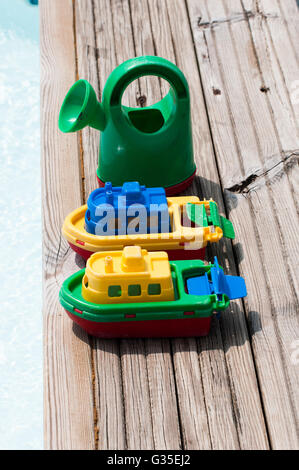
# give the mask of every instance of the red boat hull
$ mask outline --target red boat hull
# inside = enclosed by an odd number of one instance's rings
[[[188,187],[190,186],[194,178],[196,172],[195,171],[192,175],[185,180],[175,185],[168,187],[165,188],[166,196],[173,196],[178,194],[182,192]],[[103,182],[97,175],[98,182],[100,187],[104,187],[105,186],[105,182]]]
[[[175,260],[182,260],[199,259],[203,260],[205,257],[205,248],[202,248],[198,250],[183,250],[185,249],[179,250],[165,250],[168,254],[169,259],[170,261]],[[83,248],[77,246],[71,243],[69,243],[69,244],[72,249],[86,260],[94,253]]]
[[[89,334],[96,337],[103,338],[143,338],[166,337],[183,337],[206,336],[210,329],[211,317],[199,318],[188,318],[178,319],[135,321],[111,322],[93,322],[85,319],[73,314],[66,310],[69,317]]]

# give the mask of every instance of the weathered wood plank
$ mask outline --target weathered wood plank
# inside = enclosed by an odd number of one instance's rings
[[[273,88],[279,87],[279,74],[273,74],[268,62],[259,61],[259,50],[269,50],[267,42],[256,31],[253,42],[249,24],[256,21],[269,23],[272,19],[269,10],[256,9],[256,2],[247,5],[245,15],[241,1],[225,2],[207,1],[200,4],[190,0],[188,2],[197,53],[206,99],[222,185],[225,189],[226,203],[242,244],[242,251],[236,251],[240,271],[246,278],[249,293],[246,304],[254,354],[271,443],[274,448],[296,448],[298,441],[296,410],[298,399],[298,377],[294,366],[290,362],[290,347],[298,332],[298,324],[296,318],[297,300],[292,283],[292,276],[287,268],[283,252],[296,241],[287,232],[281,230],[282,222],[290,224],[297,234],[298,229],[294,206],[287,177],[271,177],[283,159],[283,153],[294,145],[293,139],[288,141],[288,135],[292,135],[292,128],[287,129],[287,122],[280,130],[276,124],[279,120],[274,98],[268,101],[268,93],[259,89],[272,80]],[[286,215],[285,206],[279,202],[282,194],[282,199],[290,208],[291,214]],[[289,101],[285,100],[285,113],[290,113]]]
[[[57,124],[59,109],[69,85],[76,78],[75,61],[75,49],[73,33],[73,12],[71,0],[62,3],[58,0],[50,1],[42,0],[40,4],[41,58],[41,125],[43,236],[44,349],[44,398],[45,448],[50,449],[94,449],[92,374],[91,365],[91,352],[87,335],[75,328],[65,314],[59,303],[58,294],[61,283],[65,278],[78,269],[65,241],[61,238],[61,225],[68,212],[81,203],[81,187],[77,136],[65,136],[59,133]]]
[[[198,340],[199,357],[202,379],[212,447],[217,448],[262,448],[267,447],[267,441],[249,342],[244,314],[235,302],[230,311],[223,316],[223,323],[216,322],[211,335],[207,338]],[[205,111],[205,106],[187,15],[184,2],[149,2],[153,31],[165,24],[160,18],[168,18],[169,25],[164,28],[164,34],[155,37],[157,55],[165,54],[170,60],[174,60],[186,75],[190,89],[192,104],[193,138],[198,171],[204,177],[196,181],[192,191],[199,189],[205,197],[214,197],[221,205],[222,199],[208,123]],[[182,425],[185,432],[185,448],[207,448],[209,445],[207,436],[205,441],[197,437],[194,444],[193,423],[186,419]],[[230,244],[223,242],[220,250],[225,250],[225,255],[229,260],[229,270],[234,273],[234,264]],[[198,429],[205,429],[203,415],[192,417],[197,423]],[[176,387],[183,390],[183,377],[176,376]],[[197,390],[190,389],[190,395],[198,399]],[[191,370],[185,370],[185,380],[190,377]],[[167,45],[160,44],[161,38],[167,38]],[[180,409],[184,407],[187,397],[180,404]],[[173,344],[179,345],[180,340],[175,340]],[[217,380],[215,380],[214,371],[217,371]],[[181,421],[185,420],[182,413]],[[154,18],[159,21],[156,25]],[[221,261],[224,262],[222,253]]]
[[[253,43],[257,58],[256,63],[260,70],[266,91],[265,101],[268,101],[268,105],[273,121],[272,128],[277,137],[272,139],[276,142],[276,156],[267,155],[263,160],[265,170],[269,172],[269,180],[276,180],[274,191],[280,197],[271,197],[276,208],[277,220],[281,227],[290,227],[283,233],[285,240],[284,252],[295,288],[298,293],[299,286],[298,280],[299,260],[293,257],[298,245],[296,231],[299,196],[298,192],[299,174],[298,162],[299,152],[299,130],[298,126],[299,110],[299,104],[292,95],[297,85],[299,91],[299,81],[293,80],[294,76],[289,78],[288,67],[285,71],[277,59],[281,55],[274,52],[274,42],[269,31],[268,23],[275,23],[274,37],[283,38],[286,42],[280,40],[284,45],[288,62],[296,62],[292,48],[292,40],[289,32],[282,34],[280,29],[286,29],[285,21],[280,15],[280,9],[273,10],[274,1],[269,11],[266,4],[260,5],[260,11],[265,10],[264,19],[261,14],[249,15],[249,25]],[[299,25],[299,14],[297,6],[292,17],[288,17],[288,23],[293,24],[296,18],[295,24]],[[247,1],[243,3],[246,9],[253,6]],[[286,1],[283,5],[287,4],[292,12],[292,2]],[[297,60],[297,74],[299,74],[299,66]],[[289,183],[285,185],[285,178]],[[272,185],[268,188],[272,191]]]
[[[155,353],[152,357],[152,343],[135,340],[114,342],[96,340],[96,353],[95,358],[97,375],[96,380],[96,389],[98,413],[99,448],[114,448],[119,439],[114,439],[115,433],[122,433],[121,447],[134,448],[180,448],[180,442],[174,380],[169,383],[169,377],[173,377],[173,372],[170,351],[162,353],[166,345],[160,340],[155,343]],[[128,2],[109,2],[102,0],[93,3],[93,12],[90,2],[76,2],[76,24],[79,74],[84,73],[93,78],[95,89],[102,90],[108,76],[118,64],[135,55],[130,16],[130,7]],[[94,153],[95,143],[90,144],[90,131],[82,131],[82,150],[84,170],[93,167],[95,173],[97,157]],[[119,403],[123,400],[125,421],[121,417],[123,411],[121,406],[115,407],[113,401],[105,401],[105,395],[101,395],[101,390],[108,390],[108,381],[119,398]],[[131,87],[127,94],[127,102],[134,107],[141,88]],[[86,196],[93,188],[85,170],[85,192]],[[108,344],[113,347],[114,355],[112,359],[107,350]],[[107,429],[110,425],[110,442],[101,436],[107,436]],[[166,386],[160,387],[160,381],[167,377]],[[91,37],[90,26],[92,21],[95,37]],[[108,411],[108,418],[104,423],[102,419]],[[105,361],[112,361],[113,366],[109,367]],[[96,54],[86,52],[89,45],[89,51],[96,50]],[[91,139],[99,139],[98,135],[93,134]],[[113,423],[118,426],[119,431],[113,428]],[[121,431],[125,425],[126,435]],[[101,354],[102,349],[106,351],[106,355]],[[116,411],[119,419],[115,421]],[[98,83],[95,72],[97,67]]]
[[[123,383],[125,402],[125,409],[127,436],[127,445],[128,449],[137,449],[150,450],[155,448],[155,444],[153,432],[152,416],[150,403],[149,382],[145,344],[143,339],[138,340],[127,340],[121,342],[121,357],[123,374]]]
[[[121,372],[120,353],[118,341],[112,340],[101,340],[94,338],[94,347],[95,351],[94,355],[95,367],[95,405],[97,406],[96,423],[97,433],[98,437],[97,448],[101,450],[106,449],[110,449],[121,450],[126,448],[125,418],[124,415],[124,403]]]
[[[98,51],[94,30],[95,13],[93,9],[93,3],[90,1],[79,1],[75,0],[74,4],[74,26],[76,53],[77,69],[77,79],[82,78],[88,80],[96,92],[100,92],[99,78],[96,63],[102,52]],[[79,137],[81,168],[81,174],[83,182],[82,189],[84,202],[90,192],[98,186],[96,177],[97,159],[99,144],[99,134],[97,130],[93,129],[88,126],[80,132]],[[83,165],[85,151],[88,151],[92,157],[87,158]]]
[[[187,340],[172,340],[172,347],[174,360],[176,385],[178,394],[181,427],[184,444],[184,448],[192,448],[207,449],[211,448],[211,440],[207,418],[207,413],[204,393],[202,393],[203,387],[201,381],[201,373],[200,364],[197,358],[197,346],[194,347],[194,339]],[[154,32],[155,50],[157,54],[175,62],[176,59],[172,41],[167,4],[164,2],[155,1],[149,3],[152,28]],[[195,154],[201,144],[199,140],[197,127],[195,127],[195,138],[193,135],[193,140],[195,147]],[[235,433],[235,442],[237,442],[237,437]],[[188,363],[188,367],[183,366]]]
[[[145,340],[145,349],[147,356],[147,370],[152,413],[153,433],[155,448],[161,449],[177,449],[181,447],[181,440],[179,430],[179,426],[177,404],[173,366],[172,361],[172,354],[169,340]],[[132,31],[134,42],[134,55],[155,55],[155,49],[154,40],[148,6],[145,0],[140,1],[130,0],[130,7],[132,22]],[[150,104],[160,100],[162,95],[167,89],[164,82],[159,82],[157,79],[144,77],[139,80],[139,95],[146,98],[142,104]]]
[[[287,301],[293,303],[291,310],[293,318],[292,322],[283,322],[281,328],[284,333],[282,342],[285,359],[285,367],[288,372],[289,391],[298,420],[299,408],[298,392],[299,382],[299,376],[290,360],[292,347],[298,336],[298,319],[296,319],[296,313],[298,302],[299,260],[294,257],[294,253],[298,250],[298,239],[297,234],[299,229],[298,208],[299,200],[294,191],[299,180],[299,169],[298,165],[299,157],[299,108],[292,99],[292,85],[299,73],[299,63],[294,43],[299,37],[298,31],[299,11],[294,12],[292,19],[288,16],[288,22],[297,24],[297,32],[288,29],[288,25],[282,15],[277,1],[270,3],[264,0],[257,5],[257,13],[262,12],[265,19],[260,22],[260,29],[264,34],[264,38],[258,38],[252,33],[254,45],[261,46],[272,52],[272,59],[264,62],[258,56],[258,59],[265,83],[271,75],[271,64],[274,60],[273,55],[276,55],[279,70],[276,74],[276,85],[267,94],[269,109],[273,122],[270,137],[276,143],[278,156],[276,161],[269,165],[270,158],[266,155],[262,155],[264,167],[267,171],[267,179],[269,195],[273,208],[273,214],[279,229],[282,256],[281,260],[285,267],[284,276],[288,286],[286,291]],[[278,121],[282,107],[286,113],[284,125],[280,125]],[[254,15],[249,21],[252,31],[257,29],[255,20],[258,15]],[[276,291],[274,275],[269,281],[272,289]],[[288,4],[291,10],[290,2],[286,1],[284,5]],[[266,30],[270,32],[270,37],[266,34]],[[278,297],[277,304],[282,300]],[[284,96],[282,106],[281,102],[283,94]],[[279,326],[280,319],[277,320]]]
[[[126,443],[124,413],[119,345],[118,341],[100,340],[93,338],[93,357],[95,372],[94,382],[95,392],[96,421],[95,425],[97,432],[97,449],[125,449]],[[84,78],[90,81],[96,92],[100,95],[100,89],[104,86],[103,74],[109,70],[108,66],[115,68],[115,57],[113,43],[106,41],[98,44],[97,40],[96,31],[103,31],[103,19],[105,19],[105,26],[111,31],[112,25],[111,11],[105,5],[101,5],[101,15],[98,10],[99,5],[88,0],[75,1],[75,18],[76,46],[79,78]],[[98,186],[96,176],[99,142],[99,132],[88,127],[81,132],[81,158],[84,175],[83,185],[84,189],[84,200],[86,201],[89,194]],[[98,59],[101,63],[98,70]]]
[[[155,55],[155,40],[153,34],[150,15],[149,14],[149,9],[147,0],[131,0],[130,4],[134,42],[136,56],[147,55]],[[168,88],[164,80],[159,80],[155,77],[142,77],[139,81],[139,88],[140,86],[139,95],[140,93],[139,101],[140,105],[145,106],[151,105],[161,99],[166,93]],[[142,90],[142,96],[141,93],[141,88]]]
[[[136,383],[144,377],[134,376],[134,381],[129,381],[130,377],[123,368],[124,391],[128,392],[124,396],[126,410],[136,413],[138,407],[130,408],[129,404],[134,396],[135,403],[139,402],[139,408],[146,418],[146,421],[138,421],[140,428],[133,427],[134,420],[132,415],[126,415],[126,426],[128,442],[128,448],[136,448],[136,446],[148,446],[152,434],[155,448],[164,449],[175,449],[180,447],[180,440],[176,401],[170,351],[169,346],[169,341],[155,340],[157,341],[145,340],[145,351],[137,341],[131,343],[138,352],[137,356],[131,356],[131,361],[135,360],[135,371],[142,354],[145,352],[149,390],[143,390],[142,383],[139,388],[140,394],[136,396]],[[136,45],[131,24],[135,15],[129,2],[112,2],[112,9],[114,28],[114,36],[117,62],[120,63],[136,55]],[[138,88],[130,87],[127,94],[129,105],[136,106],[137,96],[145,94],[140,88],[142,82],[138,83]],[[124,339],[120,343],[122,356],[127,353],[128,346]],[[147,411],[148,407],[151,411],[152,431],[148,427],[150,423]],[[148,436],[143,445],[139,440],[138,435]],[[167,379],[166,383],[163,387],[160,383]],[[122,365],[126,366],[128,362],[124,361]],[[145,400],[150,398],[150,403]]]
[[[172,348],[175,373],[175,377],[179,403],[179,409],[184,449],[211,449],[211,439],[207,414],[207,411],[202,377],[204,373],[200,366],[198,354],[197,341],[193,338],[187,338],[178,340],[172,340]],[[207,375],[211,376],[211,370],[209,370]]]

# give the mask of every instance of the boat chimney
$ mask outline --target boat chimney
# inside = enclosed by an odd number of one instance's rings
[[[122,255],[121,267],[124,272],[141,272],[145,270],[145,264],[144,255],[146,252],[146,250],[142,250],[140,246],[128,246],[124,247]]]
[[[105,259],[105,272],[108,273],[113,273],[113,260],[111,256],[106,256]]]

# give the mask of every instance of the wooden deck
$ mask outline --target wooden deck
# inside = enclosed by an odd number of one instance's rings
[[[41,16],[41,86],[44,296],[45,446],[52,449],[298,449],[299,374],[298,283],[299,104],[298,31],[298,9],[295,0],[41,0],[40,4]],[[61,228],[65,215],[86,201],[89,192],[97,187],[96,176],[99,135],[97,131],[86,129],[80,135],[59,133],[57,122],[59,110],[68,87],[79,77],[88,79],[100,96],[107,77],[115,67],[126,59],[143,54],[159,55],[175,62],[183,71],[189,81],[192,103],[193,137],[198,176],[188,193],[215,199],[236,228],[236,241],[221,241],[216,250],[222,264],[231,274],[240,273],[246,280],[249,295],[244,302],[235,301],[214,325],[207,339],[95,340],[74,326],[59,305],[58,292],[63,280],[84,265],[61,236]],[[134,105],[159,99],[165,88],[155,79],[141,80],[129,90],[127,100]]]

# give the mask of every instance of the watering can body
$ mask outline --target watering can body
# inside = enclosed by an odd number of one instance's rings
[[[183,73],[173,64],[165,59],[152,56],[145,56],[128,60],[116,68],[109,77],[104,88],[102,103],[97,103],[94,91],[86,81],[80,80],[71,88],[62,106],[59,121],[59,128],[65,132],[71,132],[81,129],[87,124],[101,130],[99,158],[97,177],[101,185],[108,181],[116,186],[120,186],[127,181],[137,181],[149,187],[164,187],[169,194],[173,194],[191,183],[196,168],[193,157],[192,136],[190,109],[190,101],[188,85]],[[144,75],[153,75],[158,76],[168,81],[170,85],[169,93],[160,101],[154,105],[143,108],[132,108],[121,105],[122,96],[127,86],[134,80]]]

